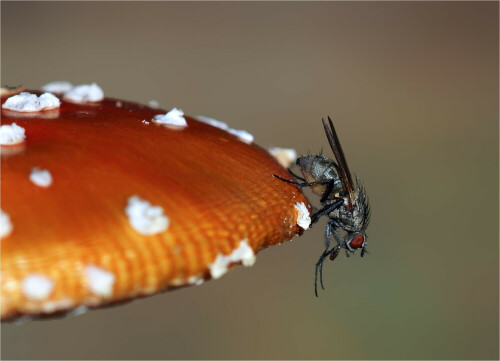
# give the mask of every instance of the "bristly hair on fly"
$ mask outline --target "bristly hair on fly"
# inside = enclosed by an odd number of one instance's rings
[[[312,215],[311,226],[323,216],[328,218],[325,234],[325,249],[315,266],[315,279],[314,284],[317,297],[318,273],[320,286],[324,289],[322,274],[324,260],[329,257],[332,261],[337,257],[341,248],[345,249],[347,256],[360,248],[362,258],[366,252],[367,237],[366,232],[370,217],[370,209],[364,185],[357,177],[353,178],[347,164],[346,159],[332,121],[328,116],[328,124],[322,120],[326,135],[335,158],[336,162],[322,155],[305,155],[297,159],[296,163],[300,168],[303,177],[296,175],[290,170],[291,175],[300,181],[289,180],[273,174],[273,176],[287,183],[292,184],[300,188],[310,187],[313,192],[320,197],[321,208]],[[331,236],[335,239],[336,244],[330,247]]]

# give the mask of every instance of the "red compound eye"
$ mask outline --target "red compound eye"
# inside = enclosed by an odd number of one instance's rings
[[[365,236],[363,235],[358,235],[354,237],[349,244],[352,249],[357,249],[363,246],[363,245],[365,241]]]

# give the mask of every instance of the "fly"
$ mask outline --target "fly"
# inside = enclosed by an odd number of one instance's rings
[[[311,226],[323,216],[327,216],[328,220],[325,233],[325,249],[315,266],[315,293],[317,297],[318,273],[320,285],[324,290],[322,274],[324,260],[329,257],[332,261],[337,257],[341,249],[345,249],[347,256],[361,248],[361,257],[365,255],[367,239],[366,230],[368,226],[370,217],[370,210],[364,186],[357,177],[353,180],[332,121],[328,116],[329,125],[322,119],[326,135],[335,157],[336,162],[322,155],[306,155],[298,158],[296,163],[300,168],[303,177],[290,173],[301,182],[285,179],[273,174],[276,178],[299,187],[311,187],[312,191],[320,197],[322,208],[313,214],[311,218]],[[330,248],[330,240],[332,236],[337,243]]]

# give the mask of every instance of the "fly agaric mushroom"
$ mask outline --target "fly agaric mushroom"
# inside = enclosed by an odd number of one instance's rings
[[[208,279],[221,277],[234,264],[253,265],[257,251],[287,241],[309,227],[309,204],[299,189],[278,180],[272,174],[288,177],[288,173],[263,149],[252,143],[249,134],[232,130],[224,123],[200,117],[201,122],[176,110],[169,112],[135,103],[107,98],[96,101],[79,93],[80,103],[61,94],[44,95],[40,92],[7,89],[2,92],[1,160],[2,164],[0,227],[1,249],[1,316],[4,320],[26,315],[44,315],[64,312],[83,307],[94,307],[135,298],[182,286],[199,284]]]

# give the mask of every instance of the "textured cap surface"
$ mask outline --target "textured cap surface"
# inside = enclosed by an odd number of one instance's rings
[[[130,102],[106,98],[99,102],[79,104],[67,102],[58,94],[61,104],[57,109],[34,112],[18,112],[2,109],[2,126],[15,123],[25,129],[25,140],[22,144],[1,147],[1,208],[12,228],[1,240],[1,307],[2,318],[70,310],[83,305],[96,306],[150,294],[170,288],[199,283],[212,277],[211,270],[216,269],[216,275],[240,261],[247,265],[253,264],[253,254],[264,248],[290,239],[302,230],[297,224],[296,203],[309,203],[296,188],[274,178],[272,173],[288,178],[288,173],[264,150],[253,143],[249,144],[226,131],[185,116],[187,127],[171,127],[150,122],[154,116],[166,111]],[[33,168],[45,169],[51,174],[51,184],[41,187],[29,180]],[[30,292],[22,292],[28,278]],[[6,100],[10,93],[2,98],[2,105]]]

